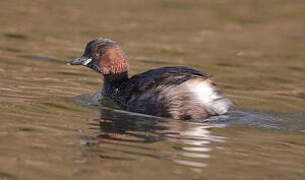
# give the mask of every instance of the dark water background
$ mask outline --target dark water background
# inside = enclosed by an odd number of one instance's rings
[[[101,1],[93,0],[89,1],[73,0],[59,1],[34,0],[30,1],[0,1],[0,179],[158,179],[281,179],[285,180],[305,178],[305,35],[305,1],[297,0],[235,0],[231,1],[193,0],[156,0],[152,1],[136,0]],[[102,82],[100,75],[81,67],[70,67],[65,65],[70,59],[80,56],[86,43],[99,36],[110,38],[119,42],[129,57],[131,75],[156,67],[174,65],[190,66],[210,74],[227,96],[235,102],[237,108],[226,115],[211,118],[207,121],[183,121],[147,116],[118,110],[106,99],[101,105],[96,101]]]

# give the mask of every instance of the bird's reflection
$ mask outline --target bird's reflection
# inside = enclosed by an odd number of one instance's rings
[[[92,150],[100,152],[99,157],[103,159],[120,160],[136,160],[140,157],[146,157],[161,160],[170,161],[183,166],[200,168],[207,166],[206,159],[212,157],[212,151],[216,149],[223,149],[220,144],[225,142],[228,138],[214,135],[211,130],[233,124],[246,125],[266,128],[279,129],[287,126],[279,126],[280,123],[285,123],[285,120],[268,115],[237,110],[233,110],[227,115],[210,117],[207,121],[201,122],[196,122],[177,120],[155,117],[118,110],[116,105],[102,96],[100,92],[90,95],[82,95],[74,99],[75,103],[92,108],[98,107],[100,114],[99,118],[95,119],[89,124],[92,131],[90,137],[86,136],[83,143],[94,148],[99,148]]]
[[[193,122],[169,119],[143,115],[109,108],[101,107],[100,110],[100,118],[94,120],[90,123],[90,128],[94,131],[91,135],[94,142],[91,146],[102,148],[104,153],[99,156],[104,159],[123,160],[136,160],[138,156],[142,156],[147,157],[164,160],[168,160],[181,165],[200,168],[208,165],[203,160],[211,157],[210,153],[213,149],[210,142],[225,142],[226,138],[212,135],[210,131],[211,128],[217,128],[222,127],[225,125],[199,122]]]

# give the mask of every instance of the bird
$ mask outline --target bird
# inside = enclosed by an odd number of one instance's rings
[[[205,120],[211,116],[215,116],[225,114],[231,109],[233,103],[228,98],[224,97],[217,85],[211,79],[211,75],[199,71],[189,67],[179,66],[163,67],[149,70],[131,77],[128,76],[128,57],[116,41],[106,38],[98,38],[88,42],[81,57],[74,59],[67,64],[70,65],[80,65],[85,66],[101,74],[103,79],[103,83],[101,92],[102,96],[110,99],[122,109],[127,111],[149,115],[174,119],[191,120]]]

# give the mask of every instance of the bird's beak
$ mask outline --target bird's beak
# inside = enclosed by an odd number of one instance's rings
[[[73,60],[66,64],[69,65],[82,65],[87,66],[85,65],[89,64],[92,60],[93,59],[85,56],[81,56],[83,57],[77,58]]]

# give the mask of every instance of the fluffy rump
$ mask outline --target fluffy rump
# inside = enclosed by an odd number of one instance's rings
[[[193,81],[188,84],[188,88],[203,105],[206,109],[210,115],[218,115],[225,114],[229,110],[232,105],[232,102],[228,99],[223,96],[217,86],[209,79],[204,80],[200,79],[198,79]]]

